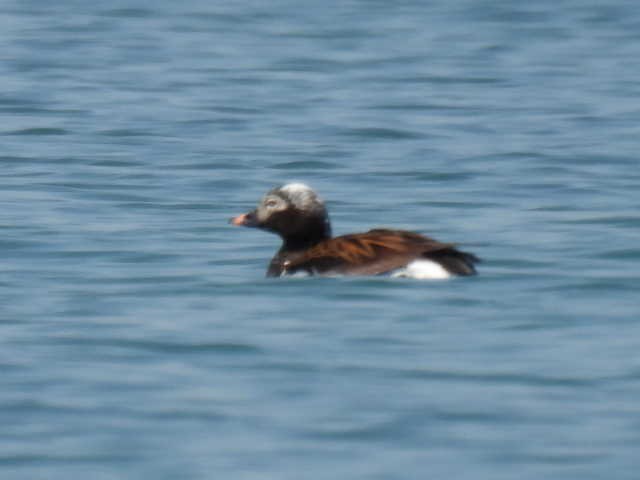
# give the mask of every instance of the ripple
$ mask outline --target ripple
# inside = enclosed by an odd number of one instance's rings
[[[106,17],[129,18],[149,18],[154,16],[156,12],[150,9],[142,8],[117,8],[115,9],[111,9],[100,12],[101,15]]]
[[[634,215],[613,215],[609,216],[605,215],[590,215],[582,218],[558,220],[557,223],[561,223],[579,225],[603,225],[630,228],[640,228],[640,216]]]
[[[403,129],[399,129],[379,127],[370,127],[368,128],[355,128],[339,130],[338,133],[345,136],[365,139],[370,140],[409,140],[425,138],[426,134]]]
[[[515,384],[531,386],[585,388],[591,388],[598,384],[598,380],[594,378],[584,378],[536,375],[516,373],[469,372],[451,371],[444,371],[421,369],[397,371],[396,374],[409,378],[415,378],[433,380],[458,381],[469,381],[485,383],[508,384]]]
[[[522,463],[557,465],[569,465],[573,467],[582,464],[591,464],[599,462],[609,456],[605,454],[596,452],[582,453],[566,452],[568,453],[554,452],[548,453],[513,453],[496,455],[503,461]]]
[[[410,430],[417,427],[416,422],[416,418],[411,415],[396,415],[386,421],[363,421],[355,425],[347,425],[343,424],[339,426],[326,425],[318,425],[305,429],[303,436],[319,439],[326,439],[346,441],[365,441],[384,440],[390,437],[396,437],[400,434],[406,437]],[[351,423],[356,423],[352,419]]]
[[[134,160],[123,160],[109,159],[107,160],[98,160],[91,163],[91,165],[101,167],[112,167],[116,168],[129,167],[137,167],[142,166],[141,162]]]
[[[597,258],[607,259],[624,260],[635,260],[640,259],[640,248],[626,248],[622,249],[615,249],[606,251],[596,254]]]
[[[65,129],[52,127],[31,127],[33,128],[28,128],[11,131],[4,134],[9,135],[13,135],[36,136],[43,136],[66,135],[71,132]]]
[[[55,336],[48,339],[49,342],[61,345],[77,345],[101,347],[113,347],[137,350],[142,350],[156,353],[183,354],[187,355],[192,354],[210,353],[225,354],[259,354],[264,352],[261,347],[250,344],[227,342],[187,342],[183,343],[173,342],[116,338],[72,337]]]
[[[87,110],[75,109],[53,109],[28,105],[24,106],[14,106],[0,107],[0,112],[8,113],[21,114],[19,113],[27,114],[50,115],[85,115],[91,113]]]
[[[134,454],[82,454],[74,455],[52,454],[39,454],[35,453],[31,454],[0,455],[0,465],[10,466],[18,466],[31,465],[35,466],[58,465],[63,465],[67,466],[71,463],[81,463],[97,464],[129,462],[133,462],[137,460]]]
[[[385,80],[389,82],[407,84],[421,84],[450,85],[454,84],[463,85],[485,85],[500,84],[504,82],[503,79],[496,77],[484,77],[462,76],[430,75],[417,75],[413,76],[408,76],[400,78],[396,77],[392,77]]]
[[[373,172],[369,175],[375,176],[392,177],[406,177],[420,181],[446,182],[451,181],[457,182],[475,178],[481,174],[477,172],[469,172],[452,170],[448,172],[442,171],[433,171],[429,172],[417,171],[395,171]]]
[[[312,160],[301,161],[292,161],[279,163],[270,167],[277,170],[310,170],[319,169],[326,170],[342,168],[342,166],[334,163],[322,161]]]
[[[462,111],[479,111],[482,107],[479,106],[475,107],[471,105],[464,105],[466,106],[448,104],[406,103],[385,103],[367,107],[368,109],[375,110],[404,111]]]
[[[8,250],[6,251],[39,248],[48,244],[45,242],[26,239],[5,239],[0,239],[0,250]]]
[[[593,292],[597,293],[604,292],[614,292],[618,295],[623,292],[628,292],[632,293],[638,291],[638,282],[640,278],[633,278],[622,277],[618,278],[604,278],[588,279],[578,282],[569,282],[558,285],[538,288],[535,291],[550,293],[563,292]],[[612,293],[609,297],[613,298]]]
[[[488,202],[468,202],[446,201],[412,201],[410,205],[422,205],[437,208],[457,210],[479,209],[484,210],[488,208],[496,208],[502,205],[498,203]]]
[[[335,72],[343,69],[347,67],[343,62],[323,58],[303,57],[298,57],[277,61],[271,64],[267,70],[273,72],[286,72],[293,71],[304,72],[327,73]]]
[[[151,136],[156,135],[150,131],[128,128],[126,129],[113,129],[105,130],[98,132],[102,135],[114,137],[128,137]]]

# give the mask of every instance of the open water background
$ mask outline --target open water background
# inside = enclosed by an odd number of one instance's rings
[[[640,11],[635,1],[292,2],[3,0],[0,4],[0,475],[3,480],[152,479],[637,479],[640,468]],[[265,280],[264,269],[279,242],[267,233],[230,227],[227,218],[250,209],[268,188],[292,180],[309,182],[328,202],[336,234],[360,231],[376,226],[414,229],[447,241],[458,241],[484,259],[477,278],[432,283],[383,278]]]

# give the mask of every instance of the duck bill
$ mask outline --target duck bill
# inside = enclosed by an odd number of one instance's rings
[[[230,219],[229,223],[236,226],[253,227],[257,227],[258,225],[254,212],[250,212],[248,213],[239,215]]]

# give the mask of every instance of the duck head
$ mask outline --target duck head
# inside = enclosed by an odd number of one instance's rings
[[[257,228],[277,234],[283,239],[283,248],[290,250],[305,249],[331,237],[331,228],[328,214],[323,201],[318,196],[309,186],[301,183],[291,183],[270,190],[253,211],[234,217],[230,221],[233,225]]]

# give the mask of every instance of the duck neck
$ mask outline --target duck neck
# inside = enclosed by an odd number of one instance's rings
[[[302,233],[290,234],[283,238],[283,244],[281,250],[290,252],[304,250],[311,248],[321,242],[331,238],[331,229],[328,219],[314,228],[306,227]]]

